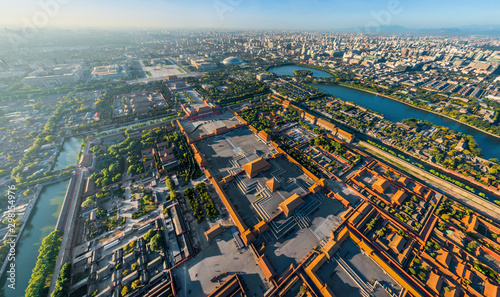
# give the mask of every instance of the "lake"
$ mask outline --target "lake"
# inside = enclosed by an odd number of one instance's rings
[[[70,165],[75,165],[80,151],[82,141],[82,137],[72,137],[65,140],[63,144],[63,148],[57,158],[56,163],[53,170],[63,169]]]
[[[492,136],[486,133],[440,115],[416,108],[397,101],[363,91],[336,85],[328,85],[312,84],[311,85],[328,94],[339,98],[345,101],[350,101],[361,106],[372,110],[384,115],[387,120],[394,122],[398,122],[408,118],[414,118],[431,122],[436,125],[447,127],[452,130],[465,134],[472,135],[475,139],[485,158],[500,158],[500,138]],[[294,70],[311,70],[314,77],[328,77],[331,75],[324,71],[293,65],[287,65],[285,66],[273,67],[267,70],[280,76],[285,75],[293,76]]]

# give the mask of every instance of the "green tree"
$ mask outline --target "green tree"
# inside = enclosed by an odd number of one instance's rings
[[[152,237],[150,242],[151,248],[152,250],[156,251],[160,251],[162,248],[161,238],[159,234],[157,234]]]
[[[94,201],[92,196],[88,197],[86,199],[81,205],[82,208],[89,208],[94,206],[95,201]]]
[[[305,294],[307,291],[307,286],[303,285],[300,287],[300,292],[301,294]]]
[[[121,294],[123,296],[127,295],[129,293],[129,289],[128,286],[124,286],[122,289]]]
[[[69,263],[65,263],[62,267],[57,280],[55,289],[52,294],[51,297],[64,297],[68,295],[71,275],[70,276],[71,264]]]
[[[150,240],[154,235],[155,237],[155,233],[151,228],[143,237],[145,241],[150,241]]]
[[[131,288],[134,290],[138,289],[137,288],[140,284],[140,280],[138,280],[140,279],[136,280],[131,284]]]
[[[61,237],[58,231],[52,231],[48,236],[43,239],[42,244],[39,249],[39,255],[34,269],[33,269],[29,284],[26,290],[26,296],[41,296],[47,294],[45,290],[46,280],[50,278],[54,270],[55,263],[58,255],[59,249],[61,242]]]
[[[470,241],[467,246],[472,250],[475,250],[478,246],[477,242],[475,241]]]

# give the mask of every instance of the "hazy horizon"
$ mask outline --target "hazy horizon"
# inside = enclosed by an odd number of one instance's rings
[[[483,26],[500,26],[500,2],[480,0],[474,2],[466,1],[438,1],[423,0],[419,1],[397,0],[374,1],[362,0],[348,1],[337,1],[315,0],[310,1],[292,0],[263,1],[221,0],[208,1],[188,0],[182,2],[164,1],[159,0],[141,1],[127,0],[119,2],[115,0],[105,2],[70,0],[11,1],[0,0],[4,8],[0,12],[0,26],[9,29],[16,29],[32,26],[52,28],[119,29],[204,29],[259,30],[340,30],[348,28],[368,29],[378,26],[400,26],[419,29],[434,28],[450,28],[476,25]]]

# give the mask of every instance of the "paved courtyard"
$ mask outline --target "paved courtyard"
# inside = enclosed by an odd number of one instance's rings
[[[220,284],[217,282],[211,282],[211,279],[223,273],[228,275],[220,280],[225,281],[232,275],[236,273],[241,273],[241,276],[248,289],[248,296],[263,296],[269,285],[264,280],[264,275],[257,265],[253,255],[249,248],[239,250],[230,230],[227,230],[211,242],[209,246],[200,251],[196,256],[173,270],[177,286],[181,288],[177,295],[181,297],[190,296],[207,296]],[[191,293],[187,292],[191,289]]]
[[[340,296],[363,296],[361,292],[360,288],[350,275],[353,271],[360,278],[362,282],[374,284],[376,280],[378,284],[374,288],[372,295],[378,297],[390,297],[386,290],[390,290],[398,295],[402,288],[399,284],[392,279],[383,269],[368,256],[363,253],[359,246],[354,243],[351,239],[346,239],[339,250],[330,261],[324,263],[318,271],[318,275],[332,290],[335,295]],[[338,261],[334,260],[337,255],[348,269],[352,272],[347,272]]]

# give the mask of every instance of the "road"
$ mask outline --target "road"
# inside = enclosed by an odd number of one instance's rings
[[[134,80],[131,80],[127,81],[127,84],[132,84],[145,83],[150,82],[163,80],[168,78],[168,76],[162,76],[160,77],[152,77],[142,78]],[[182,78],[183,77],[199,76],[203,74],[202,72],[188,72],[190,73],[178,74],[177,76]]]
[[[452,195],[452,198],[472,209],[487,215],[492,218],[498,221],[500,217],[500,206],[490,202],[451,183],[437,177],[432,174],[409,163],[401,159],[375,147],[365,142],[361,141],[358,144],[365,148],[365,151],[373,155],[380,157],[385,161],[389,163],[393,166],[422,180],[445,193]]]
[[[55,288],[55,286],[59,273],[61,269],[62,265],[70,260],[71,254],[73,235],[73,229],[76,223],[76,218],[75,214],[79,204],[80,199],[79,199],[83,184],[83,178],[87,171],[78,169],[77,172],[78,175],[74,190],[71,197],[71,203],[69,211],[67,215],[65,226],[64,228],[62,240],[53,275],[49,292],[52,293]]]
[[[150,117],[143,119],[137,121],[133,120],[126,123],[121,123],[113,124],[102,126],[97,127],[87,131],[70,134],[66,133],[65,137],[72,137],[91,134],[102,133],[106,133],[112,131],[117,134],[119,128],[129,128],[136,125],[146,123],[152,120],[156,120],[160,119],[165,118],[170,115],[166,114],[161,115]],[[168,123],[184,117],[176,117],[169,120],[163,122],[159,122],[139,128],[144,129],[150,126],[159,125],[164,123]],[[172,115],[174,114],[169,114]]]

